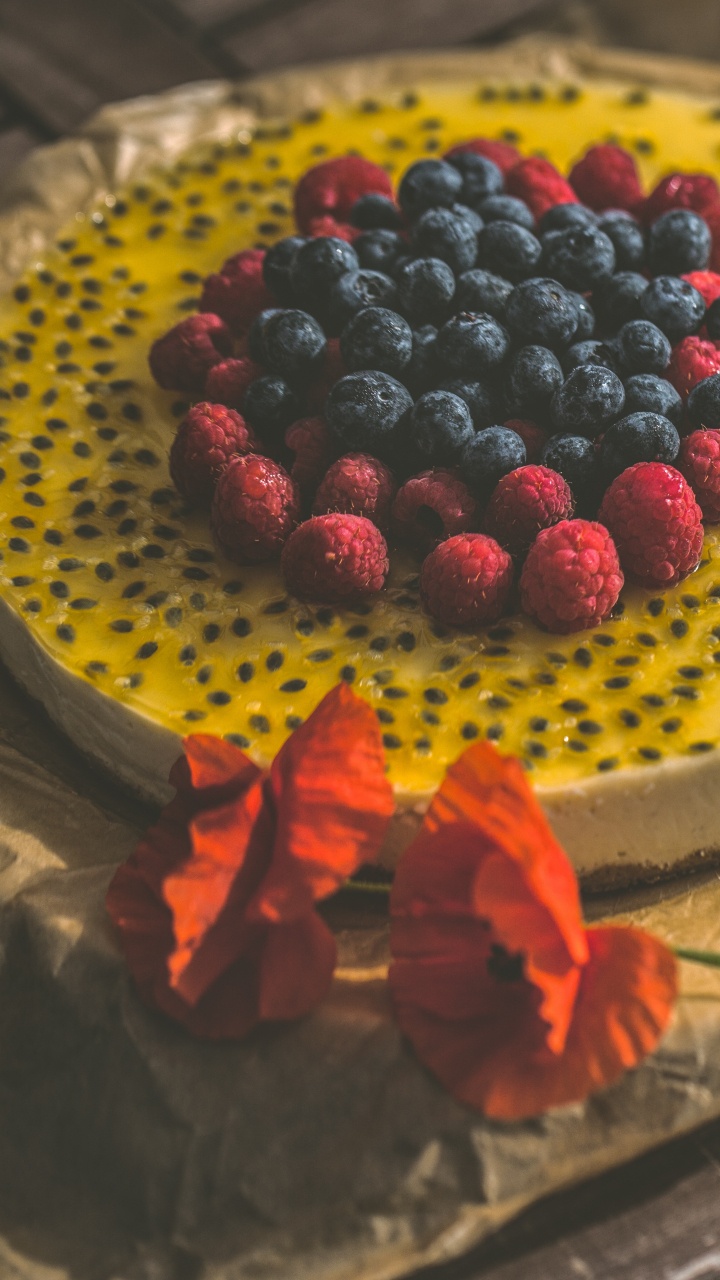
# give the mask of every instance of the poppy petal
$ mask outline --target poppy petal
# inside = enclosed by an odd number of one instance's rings
[[[198,734],[188,736],[183,743],[184,754],[171,769],[169,782],[179,790],[188,790],[195,792],[227,791],[227,799],[250,786],[259,776],[260,770],[238,747],[224,739],[211,735]],[[215,796],[202,797],[202,802],[216,803]]]
[[[305,1015],[326,996],[331,986],[337,955],[335,939],[327,926],[312,909],[308,914],[286,923],[267,926],[260,973],[259,1004],[260,1016],[264,1019],[292,1020]]]

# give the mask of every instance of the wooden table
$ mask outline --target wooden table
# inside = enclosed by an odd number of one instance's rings
[[[68,132],[105,101],[154,92],[185,81],[227,75],[240,77],[289,62],[379,51],[412,43],[414,47],[478,40],[541,7],[538,0],[333,0],[0,0],[0,184],[29,148]],[[720,1122],[704,1130],[531,1209],[468,1259],[416,1274],[437,1280],[698,1280],[720,1280]],[[17,715],[0,730],[23,750],[22,726],[29,714],[21,693],[14,693]],[[66,750],[67,767],[72,769],[73,752]]]

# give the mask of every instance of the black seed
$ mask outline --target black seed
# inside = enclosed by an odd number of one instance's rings
[[[544,732],[549,726],[549,721],[543,717],[533,717],[529,722],[529,726],[533,732]]]
[[[492,695],[488,700],[488,706],[492,709],[506,709],[511,706],[511,702],[506,698],[501,695]]]
[[[601,647],[613,647],[617,642],[614,636],[601,632],[593,637],[593,643]]]
[[[176,627],[182,622],[182,610],[178,607],[170,607],[165,613],[164,618],[166,625],[172,628]]]
[[[354,624],[345,632],[346,638],[357,639],[366,637],[369,633],[369,628],[363,624]]]
[[[376,652],[385,652],[390,644],[389,638],[384,636],[373,637],[369,644],[370,650]]]
[[[273,672],[279,669],[284,664],[284,654],[279,651],[272,651],[266,659],[266,667],[268,671]]]
[[[63,535],[57,530],[47,529],[43,536],[45,541],[50,545],[59,546],[64,542]]]
[[[604,682],[604,688],[611,690],[625,689],[630,685],[631,681],[629,677],[623,676],[617,676],[609,679]]]
[[[704,753],[714,749],[714,743],[707,741],[698,741],[690,744],[689,749],[691,752]]]
[[[253,730],[259,733],[270,733],[270,724],[266,716],[257,714],[250,717],[250,724]]]
[[[207,701],[213,705],[222,706],[228,705],[231,701],[231,695],[225,691],[217,690],[207,695]]]
[[[643,758],[649,761],[658,761],[661,757],[661,752],[655,748],[645,747],[639,748],[639,755]]]
[[[286,599],[272,602],[265,607],[263,611],[264,615],[275,616],[287,612],[289,605],[289,601]]]
[[[356,671],[354,667],[350,665],[346,665],[341,668],[339,675],[342,681],[346,683],[353,683],[356,676]]]
[[[571,713],[581,713],[588,710],[588,704],[578,699],[570,698],[564,701],[561,705],[563,709]]]
[[[657,640],[655,636],[649,633],[637,633],[636,640],[645,647],[655,647],[657,644]]]
[[[444,705],[448,700],[448,695],[443,691],[434,687],[428,687],[423,694],[425,700],[432,705]]]
[[[536,678],[536,683],[542,686],[554,686],[557,682],[557,678],[551,671],[539,672]]]
[[[662,722],[661,727],[662,731],[666,733],[673,733],[678,731],[682,726],[682,720],[678,717],[672,717]]]
[[[50,594],[57,599],[66,599],[70,593],[69,588],[65,582],[61,581],[54,581],[50,583],[49,588]]]
[[[19,575],[11,579],[12,583],[15,587],[26,587],[33,584],[35,580],[34,578],[24,575]]]
[[[665,606],[663,598],[653,598],[648,603],[648,612],[654,617],[658,617],[663,611]]]
[[[56,633],[59,639],[63,640],[64,642],[71,643],[75,640],[76,634],[74,628],[68,624],[61,624],[56,627]]]
[[[475,686],[480,680],[479,674],[475,672],[471,672],[462,677],[459,683],[459,689],[467,689]]]
[[[486,732],[486,738],[491,741],[497,741],[502,738],[504,730],[502,725],[498,724],[490,725]]]
[[[221,633],[221,629],[219,625],[214,623],[210,623],[205,626],[203,630],[203,638],[204,642],[209,644],[215,642],[219,637]]]
[[[95,574],[101,581],[108,582],[114,578],[114,568],[106,562],[100,562],[95,568]]]
[[[546,758],[548,753],[546,747],[541,743],[529,740],[525,745],[527,751],[530,756],[534,758]]]
[[[154,609],[158,608],[168,600],[168,593],[163,591],[159,591],[152,594],[146,598],[146,604],[150,607]]]
[[[673,635],[677,638],[683,638],[688,632],[689,628],[687,622],[681,619],[676,619],[671,624],[670,629]]]
[[[195,581],[207,581],[211,574],[198,567],[188,567],[182,570],[182,575],[186,580]]]
[[[30,551],[30,546],[25,539],[17,537],[11,537],[8,544],[10,550],[24,553]]]
[[[395,686],[388,686],[383,691],[383,696],[388,699],[393,700],[398,700],[408,696],[408,691],[402,688]]]
[[[86,597],[79,597],[74,599],[70,603],[70,607],[75,610],[81,611],[84,610],[88,610],[96,606],[98,602],[94,599]]]
[[[478,726],[472,722],[465,722],[461,729],[461,736],[466,740],[473,740],[478,736],[479,732]]]
[[[570,739],[567,744],[568,748],[578,753],[587,751],[587,744],[579,740]]]
[[[237,676],[241,682],[246,683],[250,681],[254,674],[254,665],[250,662],[243,662],[237,669]]]
[[[642,695],[642,701],[647,705],[651,707],[661,707],[665,705],[665,699],[659,695],[651,694]]]
[[[91,540],[101,536],[101,532],[97,527],[87,524],[81,524],[76,527],[75,534],[79,537],[85,540]]]
[[[678,674],[685,679],[692,680],[696,680],[702,678],[703,674],[702,668],[691,665],[686,665],[678,668]]]
[[[240,638],[244,638],[249,635],[252,629],[251,623],[247,618],[239,617],[234,620],[231,626],[231,629],[234,635]]]
[[[107,664],[100,661],[92,661],[87,664],[85,669],[88,674],[106,674],[108,670]]]
[[[134,626],[133,621],[126,619],[118,619],[110,622],[109,627],[114,631],[120,633],[128,633],[132,631]]]
[[[598,771],[605,772],[610,771],[615,768],[616,768],[619,762],[615,756],[598,761],[597,766]]]
[[[402,747],[402,740],[394,734],[386,733],[382,735],[382,742],[386,749],[398,749]]]
[[[304,619],[300,619],[296,625],[296,631],[303,636],[309,636],[314,632],[315,628],[314,622],[311,619],[308,618]]]
[[[280,687],[280,691],[287,693],[295,693],[303,691],[307,687],[307,683],[304,679],[296,678],[284,682]]]
[[[314,651],[308,655],[310,661],[318,663],[324,662],[333,657],[333,651],[329,649],[320,649]]]
[[[199,710],[189,710],[184,713],[184,720],[191,722],[196,722],[206,718],[206,712]]]
[[[639,662],[639,658],[635,655],[625,655],[615,660],[615,665],[622,667],[631,667],[636,666]]]
[[[586,648],[581,647],[575,650],[573,657],[575,662],[581,667],[588,668],[592,665],[593,659],[592,653]]]
[[[24,516],[18,516],[12,518],[10,523],[13,527],[26,530],[35,528],[35,523],[31,518]]]
[[[689,701],[693,700],[698,700],[700,695],[697,689],[691,686],[683,685],[673,686],[673,693],[682,698]]]
[[[129,584],[124,589],[122,593],[122,598],[131,599],[143,593],[146,589],[147,584],[143,581],[136,581]]]
[[[197,657],[197,653],[195,647],[191,645],[186,645],[181,650],[179,654],[179,659],[182,665],[188,666],[193,664]]]
[[[147,559],[160,559],[165,557],[166,553],[165,549],[157,544],[149,543],[142,548],[141,553],[142,556]]]
[[[203,685],[208,683],[212,674],[212,667],[208,665],[205,665],[198,670],[196,678],[198,682]]]
[[[619,712],[619,718],[624,725],[629,728],[637,728],[641,722],[641,718],[636,712],[625,709]]]
[[[577,728],[580,732],[587,735],[595,735],[600,733],[603,731],[603,727],[595,721],[589,720],[582,720],[578,722]]]

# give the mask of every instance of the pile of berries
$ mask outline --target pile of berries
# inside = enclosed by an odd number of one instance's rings
[[[210,505],[214,536],[226,555],[245,564],[280,557],[288,589],[303,600],[340,601],[381,589],[389,569],[388,541],[410,545],[422,559],[421,592],[426,609],[444,623],[481,626],[517,604],[551,631],[571,631],[595,625],[613,611],[625,576],[654,588],[672,584],[696,568],[702,550],[702,521],[720,521],[720,189],[705,175],[670,174],[645,198],[632,156],[611,144],[592,147],[565,178],[545,159],[521,156],[486,139],[473,139],[438,159],[420,160],[405,172],[394,195],[386,171],[358,156],[344,156],[309,169],[294,192],[298,232],[267,249],[241,251],[206,280],[198,314],[187,318],[154,344],[149,361],[157,383],[195,398],[170,453],[173,480],[188,502]]]

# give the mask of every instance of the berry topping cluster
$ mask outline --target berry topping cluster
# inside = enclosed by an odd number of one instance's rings
[[[170,450],[173,482],[191,504],[209,507],[214,536],[225,554],[245,564],[279,557],[289,591],[305,601],[340,602],[383,588],[391,546],[404,543],[420,557],[424,608],[443,623],[464,627],[483,626],[517,604],[547,629],[564,633],[595,625],[612,613],[625,577],[654,589],[675,583],[695,568],[702,552],[702,521],[720,521],[720,189],[708,175],[672,173],[644,196],[633,157],[615,145],[592,146],[565,178],[546,158],[521,156],[509,145],[479,138],[408,167],[394,192],[386,171],[357,155],[341,157],[309,169],[295,188],[296,233],[270,247],[240,251],[205,281],[198,314],[187,318],[153,344],[149,364],[158,384],[195,398]]]

